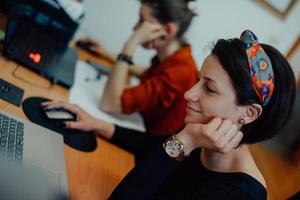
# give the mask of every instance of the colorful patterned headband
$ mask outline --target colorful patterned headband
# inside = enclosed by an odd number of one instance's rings
[[[258,42],[258,40],[254,33],[249,30],[246,30],[241,34],[240,39],[245,45],[249,63],[250,72],[252,80],[253,86],[263,105],[266,106],[270,100],[274,90],[274,75],[271,62],[268,56],[265,52],[262,47]]]

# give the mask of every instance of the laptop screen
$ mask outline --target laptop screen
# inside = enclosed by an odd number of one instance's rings
[[[47,33],[52,35],[57,39],[64,43],[68,43],[74,34],[78,27],[78,24],[72,21],[65,13],[61,8],[57,2],[53,0],[39,0],[37,1],[26,1],[28,2],[17,1],[17,3],[13,3],[10,10],[9,15],[7,30],[6,34],[5,43],[8,44],[14,36],[19,25],[23,24],[27,24],[38,27],[43,31]]]
[[[0,0],[0,11],[6,13],[10,12],[9,11],[9,9],[11,2],[11,0]]]

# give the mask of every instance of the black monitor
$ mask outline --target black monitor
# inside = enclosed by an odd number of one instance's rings
[[[11,0],[0,0],[0,12],[8,13],[9,11],[10,6],[11,2]]]

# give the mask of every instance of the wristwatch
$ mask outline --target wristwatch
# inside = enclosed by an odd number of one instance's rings
[[[117,56],[117,60],[120,61],[127,63],[129,65],[134,65],[134,62],[132,61],[132,57],[122,53],[121,53]]]
[[[179,161],[183,160],[186,157],[184,153],[184,146],[182,142],[177,139],[176,140],[176,135],[173,135],[163,143],[163,148],[164,146],[165,151],[170,157]]]

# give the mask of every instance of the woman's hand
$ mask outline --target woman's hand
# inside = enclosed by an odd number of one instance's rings
[[[165,35],[166,33],[162,26],[161,25],[156,23],[152,23],[145,21],[135,30],[132,37],[140,44],[144,44],[145,43],[153,40]]]
[[[162,26],[162,25],[156,23],[152,23],[145,21],[137,27],[127,42],[123,50],[123,54],[124,53],[131,56],[135,48],[139,45],[141,45],[152,41],[166,35],[166,33]]]
[[[230,151],[234,148],[238,146],[243,136],[243,132],[239,131],[237,125],[233,124],[230,120],[223,120],[217,117],[212,119],[209,123],[205,124],[195,123],[187,124],[183,130],[177,135],[177,138],[184,143],[185,153],[188,154],[196,148],[204,148],[208,149],[222,153],[226,153]]]
[[[114,133],[115,127],[113,124],[97,119],[92,116],[85,111],[80,107],[76,105],[67,103],[66,102],[56,101],[51,101],[47,102],[43,102],[42,105],[45,109],[55,109],[62,108],[76,115],[76,121],[68,121],[64,122],[67,129],[75,129],[87,132],[92,131],[98,134],[107,139],[110,139]]]

